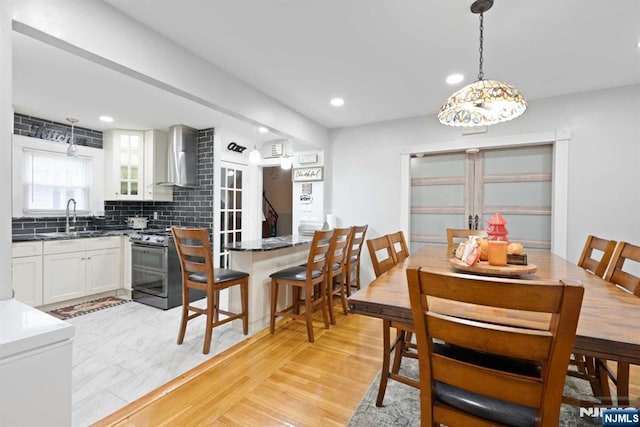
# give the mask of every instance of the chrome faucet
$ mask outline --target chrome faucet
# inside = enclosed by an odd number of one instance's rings
[[[71,202],[73,202],[73,220],[74,224],[77,220],[76,215],[76,203],[75,199],[71,198],[67,201],[67,202],[65,214],[66,218],[66,224],[65,231],[66,233],[70,233],[70,226],[69,221],[70,211],[69,207]]]

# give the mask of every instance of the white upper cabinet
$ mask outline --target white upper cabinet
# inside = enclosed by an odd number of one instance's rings
[[[166,133],[154,130],[144,132],[123,130],[114,130],[103,133],[103,145],[105,157],[105,200],[132,200],[169,201],[173,200],[171,187],[165,187],[157,186],[159,182],[166,181],[167,171],[167,137]]]
[[[167,186],[160,186],[158,183],[167,182],[168,178],[168,135],[164,132],[153,130],[149,130],[144,133],[144,191],[143,200],[160,201],[173,201],[173,187]]]

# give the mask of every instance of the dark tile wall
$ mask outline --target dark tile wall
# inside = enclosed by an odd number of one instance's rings
[[[125,222],[128,216],[141,216],[149,218],[148,228],[165,228],[175,225],[190,227],[203,227],[213,230],[213,150],[214,128],[199,130],[198,143],[198,187],[194,189],[184,189],[174,188],[173,196],[174,202],[105,202],[105,215],[107,226],[114,227]],[[153,219],[154,212],[158,212],[158,220]]]
[[[213,230],[213,150],[214,128],[199,130],[198,143],[198,189],[184,189],[174,188],[173,202],[111,201],[106,201],[104,208],[105,212],[104,219],[88,217],[78,217],[76,225],[78,230],[111,229],[120,229],[126,227],[126,219],[135,215],[149,218],[148,228],[164,228],[176,225],[191,227],[204,227]],[[13,218],[13,234],[26,234],[65,231],[65,217],[53,217],[51,218]],[[17,113],[14,117],[14,133],[27,136],[34,136],[30,133],[35,127],[44,126],[70,130],[70,126]],[[76,126],[73,134],[85,138],[86,145],[102,149],[102,132],[83,128],[81,135]],[[153,212],[158,212],[158,220],[153,220]]]
[[[71,136],[71,128],[70,124],[60,123],[23,114],[14,113],[14,134],[32,137],[37,137],[39,130],[52,130],[60,133],[58,134]],[[76,124],[74,127],[74,138],[77,145],[87,146],[97,148],[103,148],[103,135],[101,131],[94,130],[80,127]]]

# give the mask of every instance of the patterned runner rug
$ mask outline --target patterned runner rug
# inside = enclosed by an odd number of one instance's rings
[[[384,406],[379,408],[375,406],[380,377],[379,373],[355,411],[347,425],[349,427],[373,427],[382,426],[389,427],[420,426],[419,390],[394,380],[388,380],[384,401]],[[578,407],[562,404],[559,427],[567,427],[600,426],[602,421],[598,418],[593,418],[585,416],[581,417]],[[589,384],[585,381],[568,377],[565,386],[565,393],[570,396],[577,397],[587,400],[594,400]],[[409,377],[418,378],[417,359],[403,358],[400,372]]]
[[[50,311],[48,313],[60,319],[64,320],[100,310],[122,304],[129,302],[131,300],[114,297],[106,297],[96,300],[82,303]]]

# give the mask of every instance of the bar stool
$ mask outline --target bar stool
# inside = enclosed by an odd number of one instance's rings
[[[334,297],[340,298],[344,315],[348,314],[346,295],[347,280],[346,276],[348,272],[347,253],[350,242],[351,228],[335,228],[332,240],[328,263],[329,267],[329,273],[327,279],[327,292],[330,321],[332,325],[336,324],[334,308]]]
[[[307,322],[306,323],[309,342],[314,342],[314,335],[312,317],[312,311],[315,306],[320,306],[323,317],[325,330],[329,328],[329,324],[326,295],[326,287],[328,260],[334,230],[318,231],[314,233],[306,265],[296,266],[279,271],[270,275],[272,280],[271,301],[270,332],[272,335],[275,331],[275,322],[277,315]],[[277,307],[279,286],[293,286],[293,301],[291,305],[278,311]],[[301,303],[305,304],[305,311],[303,315],[298,312]],[[300,298],[300,290],[304,290],[304,299]]]
[[[352,288],[360,291],[360,262],[362,250],[364,243],[368,225],[364,225],[362,226],[352,226],[351,229],[350,242],[347,253],[347,258],[348,263],[346,276],[347,280],[346,291],[347,289],[347,296],[350,296]]]
[[[248,273],[228,269],[214,268],[208,230],[200,229],[178,228],[174,226],[171,230],[179,257],[182,271],[182,286],[183,300],[181,325],[177,344],[183,344],[188,321],[202,315],[206,315],[205,338],[203,349],[203,354],[209,354],[213,328],[237,319],[242,319],[244,336],[248,334]],[[220,309],[219,291],[234,286],[240,286],[241,298],[241,313],[234,313]],[[204,309],[190,305],[189,300],[190,289],[205,291],[207,305]],[[220,313],[228,317],[222,320],[219,317]]]

